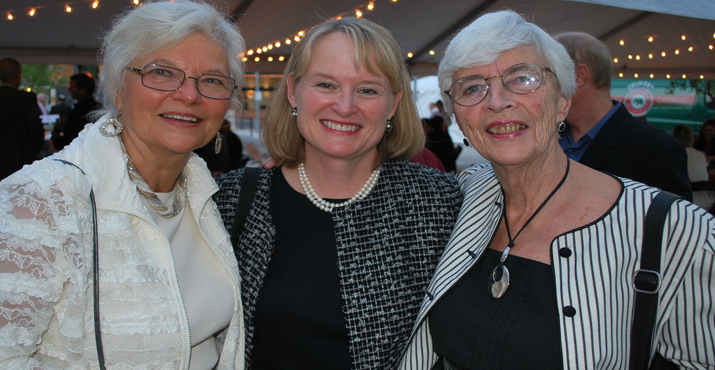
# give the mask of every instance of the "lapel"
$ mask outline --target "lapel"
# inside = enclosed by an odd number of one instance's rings
[[[629,114],[624,105],[621,105],[604,125],[587,149],[579,162],[593,168],[598,168],[603,163],[612,157],[621,155],[614,148],[618,147],[622,138],[626,123],[629,118]]]
[[[413,332],[423,320],[432,307],[473,265],[489,245],[501,218],[503,199],[501,188],[490,164],[480,164],[464,171],[460,176],[459,180],[464,196],[464,200],[456,224],[449,241],[439,261],[422,303]]]

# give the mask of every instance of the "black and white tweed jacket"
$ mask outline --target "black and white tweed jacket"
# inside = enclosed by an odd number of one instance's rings
[[[332,215],[335,228],[342,295],[345,299],[344,312],[348,328],[353,369],[395,369],[406,345],[423,297],[437,262],[449,238],[463,199],[454,177],[411,162],[401,161],[388,161],[384,165],[377,185],[366,198],[348,206],[334,209]],[[245,224],[236,252],[242,279],[242,293],[246,332],[246,366],[250,370],[252,346],[254,309],[274,247],[275,231],[269,210],[271,181],[274,169],[260,171],[254,202]],[[214,196],[228,231],[232,230],[243,171],[239,169],[217,179],[221,190]]]

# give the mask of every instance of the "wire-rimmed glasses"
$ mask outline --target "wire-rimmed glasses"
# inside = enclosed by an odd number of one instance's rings
[[[187,76],[185,72],[177,68],[158,64],[148,64],[141,69],[129,66],[126,69],[141,75],[142,84],[149,88],[161,91],[173,91],[178,90],[186,78],[194,79],[197,90],[199,94],[205,97],[213,99],[229,99],[237,87],[236,80],[228,76],[217,74],[202,74],[198,76]]]
[[[520,63],[507,68],[502,75],[493,76],[485,78],[479,75],[472,75],[464,77],[454,81],[449,89],[444,92],[457,104],[464,106],[472,106],[477,104],[484,100],[489,89],[488,80],[496,78],[501,78],[503,86],[513,93],[520,94],[527,94],[532,93],[538,89],[542,84],[546,71],[553,73],[549,68],[526,63]]]

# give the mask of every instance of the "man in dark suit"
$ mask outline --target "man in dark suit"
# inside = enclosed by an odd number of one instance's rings
[[[94,99],[94,94],[96,87],[95,79],[91,76],[85,73],[79,73],[71,76],[70,81],[69,90],[75,102],[74,106],[67,119],[60,127],[53,132],[53,142],[55,150],[59,150],[76,138],[81,130],[91,121],[88,114],[95,110],[99,109],[99,103]]]
[[[28,164],[35,160],[44,143],[44,129],[40,118],[41,112],[37,103],[36,94],[18,90],[21,79],[21,64],[13,58],[2,58],[0,63],[0,127],[0,180],[20,169],[24,164]]]
[[[611,87],[612,67],[610,54],[606,46],[593,36],[579,32],[569,32],[554,37],[565,46],[575,64],[576,89],[560,143],[568,157],[592,168],[615,175],[635,180],[682,196],[686,199],[692,200],[692,191],[687,172],[687,155],[684,147],[668,133],[653,126],[638,118],[632,116],[621,102],[613,101],[610,94]]]

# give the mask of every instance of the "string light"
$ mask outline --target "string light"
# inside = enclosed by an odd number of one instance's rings
[[[11,9],[6,11],[6,18],[9,20],[14,20],[15,18],[14,14],[17,13],[25,14],[29,17],[35,17],[40,9],[45,9],[47,8],[61,6],[64,12],[68,14],[72,14],[75,10],[74,5],[77,4],[86,4],[89,0],[74,0],[62,4],[40,5],[32,6],[25,8],[15,9]],[[92,0],[90,3],[90,7],[95,10],[99,8],[100,4],[100,0]],[[135,5],[137,5],[142,2],[139,0],[124,0],[130,2]]]
[[[277,49],[283,46],[289,46],[300,41],[305,34],[305,30],[300,30],[293,34],[285,37],[283,42],[279,41],[273,41],[264,45],[253,48],[248,50],[244,53],[244,57],[268,52],[270,50]],[[366,12],[375,11],[375,1],[371,1],[360,5],[352,9],[339,14],[327,20],[340,19],[345,16],[352,15],[359,18],[365,16]],[[277,60],[283,62],[286,58],[282,55],[277,58]],[[264,60],[271,61],[276,60],[276,57],[268,57]],[[258,62],[262,59],[255,57],[253,61]],[[391,0],[394,4],[398,0]]]
[[[662,58],[666,58],[670,56],[680,56],[682,49],[687,47],[687,51],[693,53],[698,52],[711,51],[715,50],[715,45],[711,43],[707,45],[707,47],[694,44],[668,50],[662,50],[659,52]],[[641,54],[624,54],[626,55],[614,56],[612,60],[614,65],[619,63],[619,61],[624,60],[632,61],[636,62],[641,60]],[[660,74],[660,78],[671,79],[671,73],[665,73],[661,74],[655,73],[643,73],[641,72],[639,76],[643,78],[647,76],[652,79],[657,78]],[[647,35],[642,37],[650,43],[657,43],[657,36],[651,35]],[[623,65],[623,69],[629,68],[637,70],[639,65],[636,63],[633,64]],[[713,76],[707,76],[707,74],[697,74],[698,77],[692,76],[692,78],[697,78],[704,79],[708,78],[713,79]],[[692,39],[686,34],[679,35],[680,40],[685,41]],[[618,39],[618,44],[623,46],[628,43],[628,39]],[[648,52],[647,55],[648,59],[654,59],[656,54],[655,52]],[[686,79],[688,75],[684,74],[679,77]],[[621,73],[617,76],[623,78],[623,73]],[[638,78],[636,73],[631,74],[636,78]],[[715,34],[712,35],[715,39]]]

